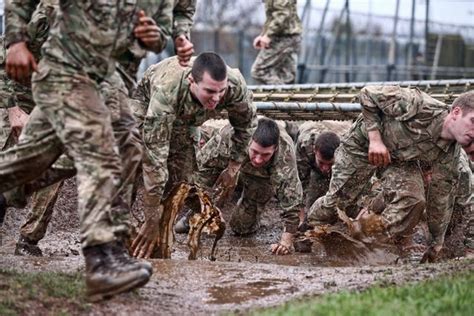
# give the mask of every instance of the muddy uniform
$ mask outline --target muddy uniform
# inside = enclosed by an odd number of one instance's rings
[[[303,200],[305,204],[305,209],[308,210],[317,198],[318,198],[326,193],[329,187],[330,175],[328,177],[322,173],[316,165],[314,150],[314,144],[321,130],[315,122],[305,122],[300,126],[296,146],[296,155],[299,177],[303,187]]]
[[[231,216],[230,226],[235,233],[245,235],[255,232],[258,228],[259,217],[265,206],[272,197],[276,196],[282,210],[281,216],[286,231],[295,232],[299,222],[298,214],[302,199],[302,187],[298,175],[293,141],[285,131],[281,130],[278,150],[266,166],[259,168],[253,167],[247,155],[241,167],[239,175],[239,181],[243,191],[236,208]],[[226,168],[231,155],[231,135],[232,130],[231,126],[226,126],[205,145],[198,154],[197,158],[199,170],[196,181],[201,185],[210,188],[215,182],[222,170]]]
[[[474,196],[472,192],[472,187],[474,184],[474,167],[473,162],[469,160],[468,163],[469,163],[469,167],[471,171],[471,194],[470,199],[471,197],[471,202],[470,209],[468,209],[467,214],[467,226],[465,232],[465,243],[466,247],[470,249],[472,251],[474,251]]]
[[[435,244],[443,244],[444,235],[452,213],[452,196],[458,177],[458,161],[460,146],[454,142],[441,139],[440,135],[444,119],[448,114],[448,106],[434,99],[417,89],[410,89],[393,86],[382,87],[372,86],[361,89],[360,98],[363,112],[352,126],[347,137],[343,140],[336,152],[336,160],[332,170],[332,177],[328,193],[316,201],[310,209],[309,220],[314,224],[336,221],[336,207],[348,211],[377,168],[368,162],[368,131],[379,129],[383,140],[390,153],[392,162],[388,167],[379,169],[381,179],[384,184],[384,196],[387,206],[382,215],[389,235],[401,235],[417,224],[426,205],[429,228]],[[418,165],[417,160],[430,164],[433,171],[430,191],[425,201],[422,175]]]
[[[111,215],[112,205],[122,208],[126,208],[125,204],[117,197],[119,190],[124,184],[121,180],[122,164],[112,129],[112,114],[101,99],[97,84],[111,77],[115,70],[115,63],[113,57],[121,53],[129,44],[136,17],[136,5],[133,1],[111,0],[98,2],[94,1],[82,1],[76,2],[60,1],[60,10],[47,42],[43,47],[43,58],[38,66],[38,71],[32,75],[32,90],[36,106],[31,114],[30,119],[24,129],[18,145],[7,151],[0,154],[0,188],[2,192],[37,178],[56,160],[64,150],[73,159],[77,174],[79,200],[78,205],[81,222],[81,241],[83,247],[98,245],[115,240],[118,233],[125,233],[129,228]],[[35,1],[12,0],[7,7],[7,21],[6,44],[12,44],[19,41],[28,41],[28,36],[24,32],[26,24],[34,9]],[[118,121],[113,125],[128,126],[134,122],[127,108],[123,108]],[[124,157],[124,162],[134,158]]]
[[[267,35],[271,40],[269,48],[260,50],[252,67],[251,74],[253,78],[265,84],[286,84],[295,82],[297,62],[297,57],[301,44],[302,25],[297,13],[297,0],[264,0],[265,7],[266,19],[261,35]]]
[[[179,65],[177,57],[171,57],[149,68],[145,73],[136,90],[137,110],[146,113],[143,124],[143,138],[145,145],[145,151],[143,165],[143,171],[145,191],[144,202],[146,210],[154,210],[158,208],[163,195],[178,181],[187,181],[192,182],[193,171],[196,170],[195,149],[197,138],[197,127],[208,119],[216,116],[220,112],[226,109],[230,121],[235,130],[232,139],[233,146],[231,152],[232,159],[238,162],[243,161],[247,145],[250,138],[256,111],[252,101],[252,96],[242,76],[238,70],[228,68],[228,78],[229,86],[222,102],[218,104],[215,110],[205,110],[191,94],[187,77],[191,73],[192,59],[189,67],[184,68]]]

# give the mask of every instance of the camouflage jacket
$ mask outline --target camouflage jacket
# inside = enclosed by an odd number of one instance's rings
[[[277,36],[300,35],[302,32],[302,25],[297,13],[297,0],[264,0],[265,7],[266,21],[264,25],[262,34],[270,37],[271,38]]]
[[[149,149],[145,153],[156,166],[166,166],[172,135],[176,133],[185,134],[184,138],[197,140],[197,127],[208,119],[216,117],[224,110],[226,110],[230,121],[235,131],[232,137],[232,159],[239,162],[243,161],[248,143],[251,136],[256,114],[256,109],[252,102],[252,93],[248,90],[244,79],[237,69],[228,68],[228,76],[229,86],[222,100],[214,110],[206,110],[196,100],[190,92],[189,83],[187,78],[191,71],[193,59],[188,67],[184,68],[179,65],[177,57],[170,57],[148,68],[138,85],[134,95],[133,105],[138,113],[146,113],[144,119],[138,115],[137,120],[143,122],[143,139],[147,147],[154,146],[159,148],[159,152],[152,153]],[[159,187],[153,195],[162,196],[164,187]],[[168,176],[157,174],[157,177]]]
[[[382,135],[383,141],[390,152],[392,161],[421,161],[432,166],[433,172],[427,207],[429,222],[429,226],[435,242],[443,242],[447,226],[452,209],[451,197],[459,177],[458,163],[461,147],[455,142],[442,139],[441,133],[444,120],[448,113],[448,106],[416,88],[401,88],[397,86],[370,86],[362,89],[359,97],[362,107],[362,113],[353,125],[348,135],[342,142],[350,149],[352,154],[367,157],[368,151],[368,131],[378,129]]]
[[[193,17],[195,12],[196,0],[161,0],[157,1],[147,0],[137,0],[138,7],[148,15],[150,15],[159,27],[160,45],[154,48],[154,53],[159,53],[164,50],[170,37],[174,40],[179,35],[184,34],[189,39],[191,30],[193,23]],[[119,62],[130,77],[135,78],[141,61],[146,55],[147,51],[138,40],[134,42],[127,51],[118,57]]]
[[[50,37],[42,48],[45,62],[65,74],[71,75],[81,73],[89,76],[94,80],[99,81],[111,75],[115,70],[115,62],[112,56],[117,56],[124,52],[133,40],[132,30],[135,25],[137,16],[137,6],[135,0],[111,0],[97,1],[87,0],[75,1],[59,0],[60,9],[57,15],[56,22],[50,32]],[[30,41],[27,31],[27,26],[34,10],[39,1],[17,0],[10,0],[6,6],[6,42],[7,46],[20,41]]]
[[[315,122],[305,122],[299,127],[298,136],[296,144],[296,157],[299,177],[303,186],[304,200],[306,201],[310,196],[312,200],[325,194],[329,187],[330,176],[322,174],[316,164],[314,150],[314,143],[317,138],[321,128],[317,127]],[[307,207],[309,207],[308,203],[305,202]]]
[[[240,170],[240,177],[251,176],[266,179],[270,182],[282,210],[281,216],[288,231],[296,230],[299,222],[298,213],[302,203],[302,186],[298,174],[296,163],[294,144],[290,136],[284,130],[280,130],[280,138],[278,150],[266,166],[260,168],[256,168],[251,164],[247,152]],[[199,169],[212,169],[218,173],[226,167],[231,156],[231,137],[232,128],[225,126],[200,150],[197,156],[197,161]]]

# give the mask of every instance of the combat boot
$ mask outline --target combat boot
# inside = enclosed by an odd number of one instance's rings
[[[135,259],[130,256],[128,251],[123,242],[119,241],[112,243],[111,244],[112,251],[111,252],[115,259],[123,264],[129,264],[131,263],[142,269],[144,269],[150,273],[151,276],[153,270],[152,267],[151,263],[148,262],[144,260]]]
[[[39,257],[43,256],[42,250],[38,247],[37,242],[32,241],[27,238],[20,236],[19,240],[17,241],[14,254],[16,255],[23,256],[34,256]]]
[[[109,298],[120,293],[126,292],[142,286],[147,283],[150,278],[151,274],[147,269],[142,268],[138,261],[131,258],[126,262],[114,255],[114,242],[85,248],[83,250],[86,263],[86,285],[88,300],[94,302]]]

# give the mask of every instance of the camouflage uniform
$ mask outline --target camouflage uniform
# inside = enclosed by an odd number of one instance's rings
[[[266,35],[271,39],[270,48],[260,50],[252,67],[251,74],[253,78],[265,84],[286,84],[295,82],[297,62],[297,58],[301,44],[302,25],[297,13],[297,9],[296,0],[264,0],[265,7],[266,19],[261,35]]]
[[[458,179],[458,160],[460,147],[456,142],[443,140],[440,136],[444,120],[448,113],[448,106],[434,99],[417,89],[410,89],[393,86],[380,87],[371,86],[361,89],[360,98],[363,109],[362,113],[352,126],[347,137],[343,140],[336,152],[336,160],[332,170],[332,177],[328,193],[316,201],[310,209],[309,220],[315,224],[336,220],[336,207],[346,211],[353,205],[357,197],[377,168],[368,162],[368,131],[379,129],[386,146],[390,152],[392,162],[388,167],[378,169],[379,175],[384,184],[383,193],[387,206],[382,214],[389,235],[401,235],[416,225],[426,205],[429,229],[432,235],[434,244],[442,244],[452,211],[452,195]],[[417,164],[418,160],[431,165],[433,170],[431,186],[426,201],[421,171]]]
[[[37,105],[31,114],[30,119],[24,129],[18,145],[0,154],[0,164],[1,192],[36,179],[56,160],[63,151],[73,158],[77,174],[79,201],[78,206],[81,222],[81,240],[83,247],[98,245],[115,240],[118,233],[127,233],[128,227],[122,221],[111,216],[112,206],[126,209],[125,203],[121,202],[117,195],[125,183],[121,181],[122,165],[112,128],[112,114],[110,109],[106,107],[99,94],[97,83],[111,77],[116,67],[112,56],[116,56],[129,45],[136,16],[136,5],[133,1],[113,0],[101,2],[91,1],[72,2],[60,1],[61,10],[43,50],[44,55],[32,80],[32,92]],[[19,41],[28,42],[29,38],[23,31],[36,2],[23,0],[13,0],[7,6],[7,23],[6,44],[12,44]],[[128,128],[126,135],[130,136],[130,126],[134,126],[134,120],[127,108],[122,106],[119,119],[114,125]],[[127,157],[129,162],[134,158]]]
[[[143,173],[145,190],[144,205],[146,210],[152,210],[157,209],[164,193],[167,193],[173,184],[179,181],[193,182],[192,175],[196,169],[195,150],[197,139],[197,127],[205,121],[218,115],[221,111],[226,110],[231,123],[236,130],[232,137],[232,159],[238,162],[243,161],[247,144],[250,137],[256,110],[252,102],[252,96],[239,70],[228,68],[228,79],[229,85],[222,102],[213,110],[206,110],[195,100],[190,91],[187,77],[191,73],[192,59],[189,67],[184,68],[179,65],[177,57],[172,57],[148,68],[138,85],[135,96],[135,112],[140,117],[144,117],[143,126],[143,139],[145,146],[145,153],[143,159]]]
[[[233,231],[242,235],[250,234],[257,230],[260,215],[268,201],[275,195],[282,209],[281,216],[286,231],[295,233],[299,222],[298,214],[302,199],[302,188],[297,169],[294,145],[292,140],[285,130],[280,130],[280,137],[278,149],[267,165],[260,168],[253,167],[247,154],[240,169],[239,181],[243,191],[236,208],[232,214],[229,224]],[[197,158],[199,171],[196,177],[199,184],[209,188],[213,185],[222,170],[225,169],[231,156],[231,135],[232,129],[229,125],[222,128],[199,152]]]

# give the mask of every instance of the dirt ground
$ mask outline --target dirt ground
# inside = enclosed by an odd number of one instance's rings
[[[313,244],[311,253],[294,253],[288,256],[273,256],[269,250],[271,244],[278,241],[281,233],[278,211],[274,202],[262,216],[261,228],[256,235],[246,238],[237,238],[228,230],[218,246],[217,261],[211,262],[208,258],[212,238],[202,236],[203,245],[196,261],[187,261],[186,235],[178,235],[171,260],[153,259],[154,272],[151,281],[136,294],[124,294],[93,306],[90,314],[97,315],[113,314],[124,315],[182,314],[205,315],[233,312],[244,313],[248,310],[278,305],[288,300],[320,295],[324,293],[346,290],[360,291],[374,284],[399,284],[433,278],[442,274],[456,273],[474,268],[474,260],[463,259],[447,261],[436,264],[397,264],[397,254],[389,249],[353,249],[349,252],[337,238],[329,244]],[[0,251],[0,267],[24,271],[60,271],[67,272],[84,271],[84,262],[80,251],[74,182],[70,179],[64,187],[46,236],[39,244],[45,257],[21,257],[13,255],[19,227],[26,214],[26,210],[9,208],[5,224],[5,234]]]

